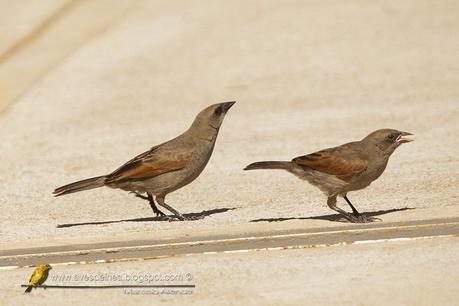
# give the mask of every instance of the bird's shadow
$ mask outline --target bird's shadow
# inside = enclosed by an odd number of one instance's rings
[[[265,218],[250,220],[250,222],[280,222],[292,220],[323,220],[335,222],[342,222],[343,217],[339,214],[327,214],[329,215],[324,215],[308,217],[297,217],[275,218]],[[416,209],[414,208],[406,207],[404,208],[390,209],[386,210],[382,210],[371,212],[366,212],[361,214],[370,217],[374,217],[384,215],[390,213],[401,211]]]
[[[76,223],[58,224],[56,228],[65,228],[77,226],[92,225],[98,225],[118,223],[127,222],[140,222],[163,221],[167,221],[167,220],[159,216],[155,217],[151,217],[139,218],[128,219],[116,220],[102,221],[88,222]],[[183,214],[184,217],[189,218],[202,218],[236,209],[235,207],[231,208],[221,208],[209,210],[205,210],[201,212],[193,213]]]

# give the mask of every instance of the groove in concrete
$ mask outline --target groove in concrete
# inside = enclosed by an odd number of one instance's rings
[[[264,233],[247,236],[217,236],[199,240],[187,240],[183,239],[166,241],[150,240],[125,241],[106,243],[70,245],[64,246],[0,251],[0,267],[34,266],[45,262],[53,264],[62,263],[92,263],[161,258],[182,255],[198,254],[221,253],[256,250],[266,250],[315,247],[389,240],[405,240],[459,235],[459,217],[449,219],[438,219],[418,221],[356,225],[317,229]]]
[[[22,96],[32,86],[70,54],[111,26],[118,18],[129,9],[131,4],[127,1],[119,1],[100,0],[96,1],[70,1],[34,29],[31,33],[20,40],[0,56],[0,113]]]

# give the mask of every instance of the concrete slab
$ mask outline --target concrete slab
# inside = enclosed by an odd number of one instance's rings
[[[193,284],[197,287],[190,292],[177,291],[173,294],[162,293],[157,289],[126,291],[122,289],[34,289],[30,295],[23,294],[24,289],[19,286],[27,281],[33,269],[19,269],[2,271],[0,298],[6,304],[29,305],[33,299],[33,305],[61,305],[63,301],[72,305],[96,304],[101,305],[149,305],[153,304],[174,305],[335,305],[456,305],[459,297],[455,285],[459,271],[459,242],[458,238],[437,238],[439,239],[394,242],[296,250],[211,255],[171,258],[130,263],[55,266],[51,271],[47,285],[89,285],[98,286],[106,284],[125,285]],[[119,280],[113,281],[114,276]]]
[[[459,218],[450,218],[408,222],[376,223],[361,225],[282,231],[251,233],[251,235],[236,235],[232,234],[220,235],[212,234],[200,237],[193,236],[187,239],[161,240],[153,239],[133,240],[93,243],[79,243],[71,245],[51,246],[42,245],[42,247],[0,250],[0,269],[4,270],[12,268],[37,266],[44,263],[55,265],[134,261],[200,254],[219,253],[230,253],[310,248],[369,243],[451,237],[459,237]]]
[[[0,135],[2,139],[0,173],[1,244],[14,247],[47,244],[66,244],[70,241],[110,241],[133,236],[163,239],[215,233],[234,233],[313,227],[336,226],[325,216],[331,213],[321,192],[288,174],[277,171],[242,172],[242,168],[250,162],[266,159],[285,159],[360,138],[376,128],[391,127],[416,133],[416,141],[401,148],[394,154],[384,175],[368,189],[348,195],[360,211],[379,212],[384,221],[406,221],[459,216],[458,106],[459,42],[456,38],[459,29],[458,4],[454,1],[367,2],[358,0],[344,3],[337,1],[316,2],[238,1],[136,2],[125,15],[94,39],[87,41],[36,82],[0,116]],[[93,190],[56,199],[50,195],[55,187],[80,179],[109,172],[133,156],[184,131],[199,110],[209,104],[230,99],[239,100],[224,123],[211,161],[199,179],[168,197],[168,203],[183,213],[203,213],[211,215],[198,222],[155,222],[148,204],[123,192],[107,189]],[[63,23],[53,30],[65,33],[73,28]]]

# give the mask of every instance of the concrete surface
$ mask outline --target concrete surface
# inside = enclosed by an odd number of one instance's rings
[[[20,287],[28,278],[34,269],[19,269],[3,271],[0,286],[5,289],[0,293],[2,301],[16,305],[48,305],[60,305],[64,299],[67,305],[149,305],[153,304],[182,305],[385,305],[457,305],[458,294],[455,286],[459,272],[459,238],[441,238],[432,240],[407,241],[309,249],[214,255],[204,255],[163,259],[142,262],[93,265],[55,266],[51,271],[47,285],[92,285],[117,284],[121,285],[192,284],[197,285],[191,294],[127,294],[121,289],[36,289],[29,295],[23,294],[24,288]],[[154,281],[167,275],[182,275],[184,280],[174,281]],[[108,279],[109,275],[120,277],[123,281],[91,281],[90,277]],[[76,274],[78,278],[87,277],[87,281],[72,281]],[[153,281],[141,282],[140,277]],[[53,280],[53,275],[62,278]],[[68,282],[63,277],[71,277]],[[132,281],[125,281],[128,276]]]
[[[223,235],[210,234],[200,237],[196,235],[186,238],[168,240],[146,239],[91,243],[81,241],[77,244],[46,246],[32,248],[8,249],[0,250],[0,270],[37,266],[45,262],[52,265],[61,264],[88,264],[108,262],[120,262],[157,259],[178,256],[188,256],[194,254],[216,254],[285,249],[296,249],[390,241],[451,237],[459,237],[459,218],[449,218],[418,221],[398,222],[370,223],[363,225],[327,227],[323,228],[267,231],[259,233],[237,235],[230,233]]]
[[[91,1],[67,0],[25,1],[0,1],[1,15],[5,15],[5,20],[2,24],[3,41],[0,46],[0,110],[17,100],[32,86],[38,82],[51,70],[58,66],[62,61],[83,44],[87,43],[99,35],[113,23],[119,16],[124,14],[132,2],[123,0],[117,1],[103,0]]]
[[[65,0],[44,0],[12,1],[2,0],[0,3],[0,12],[2,19],[0,26],[0,58],[5,59],[6,56],[12,56],[14,52],[26,37],[30,37],[35,30],[45,23],[46,20],[56,12],[60,11],[66,2]]]
[[[225,233],[248,234],[269,231],[336,226],[320,192],[289,174],[278,171],[242,172],[242,168],[250,162],[267,159],[286,159],[361,138],[377,128],[391,127],[415,133],[417,141],[405,145],[394,154],[384,175],[366,190],[349,194],[358,210],[377,213],[385,222],[459,217],[459,106],[459,39],[459,3],[455,1],[273,1],[119,1],[114,5],[101,1],[44,1],[10,5],[11,1],[0,1],[0,129],[2,162],[0,166],[0,248],[35,247],[84,242],[113,241],[144,238],[167,239]],[[214,290],[220,283],[211,282],[220,271],[210,269],[228,263],[224,260],[241,258],[228,256],[201,272],[212,276],[200,279],[209,289],[208,299],[218,300],[225,292],[246,302],[253,298],[278,296],[272,303],[290,296],[294,304],[309,287],[303,282],[310,271],[321,271],[310,297],[314,302],[331,292],[347,301],[356,301],[345,285],[349,282],[373,304],[392,294],[399,304],[411,304],[407,292],[417,292],[420,302],[453,302],[450,272],[457,272],[457,262],[450,252],[452,240],[441,240],[411,245],[401,253],[389,251],[382,258],[370,247],[361,261],[373,272],[369,276],[360,270],[354,271],[345,262],[356,263],[351,255],[342,255],[345,260],[307,255],[306,251],[279,252],[263,264],[233,266],[235,270],[248,272],[236,281],[232,291]],[[207,218],[192,222],[156,222],[147,203],[121,191],[102,189],[79,193],[56,199],[50,195],[54,188],[73,181],[109,172],[133,156],[177,135],[188,127],[197,112],[209,104],[227,100],[238,100],[224,121],[211,162],[198,180],[168,197],[167,202],[182,213],[203,213]],[[309,271],[291,282],[270,283],[264,287],[257,279],[258,271],[281,271],[290,260],[299,263],[292,271]],[[10,285],[24,279],[29,270],[14,270],[2,279],[2,295],[13,296]],[[62,9],[65,13],[31,39],[30,34]],[[44,303],[50,299],[38,294],[33,302]],[[410,282],[405,281],[413,271],[420,271]],[[386,283],[381,288],[371,285],[376,280]],[[432,284],[439,284],[431,295],[429,289]],[[204,296],[193,295],[195,304]],[[85,293],[78,293],[73,298],[82,299]],[[27,296],[17,303],[30,303]],[[242,287],[251,281],[255,287]],[[202,267],[196,258],[195,269]],[[424,255],[412,258],[416,251]]]
[[[453,38],[459,28],[457,2],[451,1],[379,2],[276,2],[203,2],[138,1],[106,31],[82,45],[25,92],[1,114],[2,162],[0,167],[2,243],[24,242],[40,244],[58,239],[89,239],[93,236],[114,236],[139,233],[148,237],[189,235],[203,231],[258,230],[270,222],[248,223],[256,219],[311,217],[331,213],[319,191],[290,175],[279,171],[242,172],[242,168],[251,161],[267,159],[287,159],[322,148],[361,138],[374,129],[391,127],[414,132],[417,140],[400,148],[394,155],[385,174],[367,190],[349,194],[352,201],[362,212],[409,208],[416,209],[380,216],[388,221],[459,216],[458,115],[459,41]],[[54,199],[50,193],[55,187],[80,179],[109,172],[133,156],[185,130],[198,111],[208,104],[229,99],[239,100],[223,124],[215,152],[208,166],[198,180],[168,197],[168,203],[185,214],[229,207],[237,209],[213,215],[199,222],[174,223],[162,222],[124,222],[56,228],[61,224],[138,219],[152,216],[148,203],[122,192],[105,188]],[[276,224],[281,227],[325,226],[333,222],[317,220],[295,220]]]

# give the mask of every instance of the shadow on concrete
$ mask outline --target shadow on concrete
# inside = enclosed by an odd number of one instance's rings
[[[57,225],[57,228],[64,228],[77,226],[92,225],[98,225],[118,223],[127,222],[139,222],[162,221],[169,221],[159,216],[157,217],[149,217],[141,218],[127,219],[117,220],[103,221],[89,222],[75,223],[61,224]],[[202,218],[236,209],[237,208],[220,208],[216,209],[208,210],[196,213],[183,214],[184,217],[191,218]]]
[[[343,220],[343,217],[339,214],[331,214],[327,215],[323,215],[310,217],[298,217],[276,218],[269,218],[255,219],[249,222],[280,222],[292,220],[323,220],[337,222],[348,222],[347,220]],[[407,207],[403,208],[385,210],[381,210],[372,212],[360,213],[363,215],[371,217],[375,217],[395,212],[416,209],[414,208]]]

